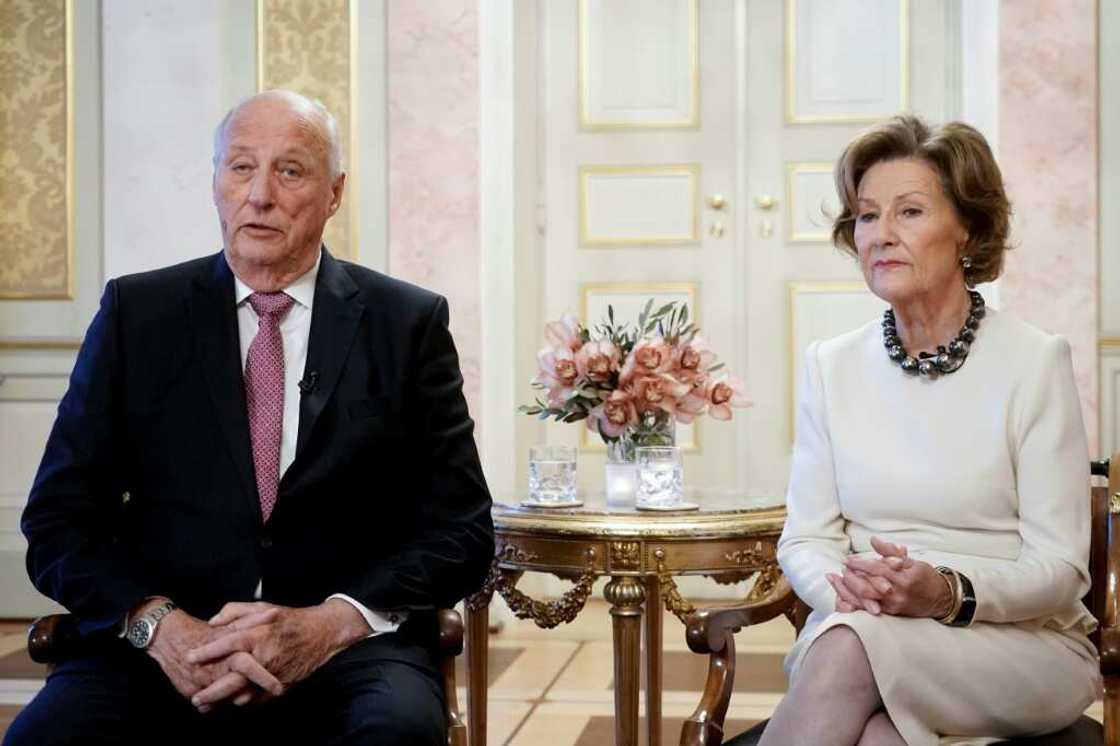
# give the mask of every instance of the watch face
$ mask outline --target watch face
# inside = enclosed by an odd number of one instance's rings
[[[127,637],[131,644],[138,648],[142,649],[147,648],[152,638],[154,625],[147,618],[134,621],[129,627]]]

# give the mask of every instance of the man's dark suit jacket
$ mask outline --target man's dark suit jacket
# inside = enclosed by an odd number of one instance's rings
[[[222,254],[111,281],[86,337],[52,431],[21,524],[29,543],[27,563],[34,585],[78,616],[83,633],[117,628],[129,608],[147,596],[167,596],[193,616],[206,619],[230,601],[250,601],[260,580],[263,600],[296,607],[318,604],[332,593],[345,593],[373,610],[422,612],[452,604],[480,586],[494,551],[490,499],[478,459],[443,297],[332,257],[324,249],[315,292],[304,381],[316,381],[301,397],[296,457],[280,483],[276,508],[267,523],[262,522],[250,448],[232,273]]]

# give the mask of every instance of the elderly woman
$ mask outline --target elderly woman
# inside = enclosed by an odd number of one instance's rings
[[[833,228],[834,243],[855,256],[870,290],[891,305],[882,320],[807,348],[784,530],[777,557],[796,594],[814,610],[785,664],[792,685],[760,741],[765,745],[988,743],[1001,737],[1056,731],[1076,720],[1097,694],[1096,651],[1086,636],[1095,623],[1079,600],[1087,590],[1089,534],[1087,449],[1068,343],[989,308],[972,286],[999,276],[1008,239],[1010,209],[998,167],[982,135],[960,122],[932,129],[914,117],[902,115],[859,136],[844,152],[835,171],[842,208]]]

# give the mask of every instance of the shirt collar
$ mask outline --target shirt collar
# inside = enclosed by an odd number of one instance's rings
[[[299,277],[288,286],[282,290],[299,304],[310,309],[314,298],[315,286],[322,259],[322,252],[321,250],[312,268]],[[240,306],[255,291],[234,274],[236,306]]]

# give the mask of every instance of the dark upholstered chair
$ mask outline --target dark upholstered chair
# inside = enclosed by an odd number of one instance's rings
[[[443,609],[438,612],[438,650],[441,655],[440,663],[447,713],[449,746],[467,746],[467,729],[460,716],[457,700],[455,676],[455,658],[461,654],[463,648],[464,630],[461,614],[452,609]],[[28,649],[31,659],[49,666],[81,653],[83,641],[78,631],[75,619],[70,614],[56,614],[39,618],[32,623],[28,635]]]
[[[1092,518],[1092,540],[1090,562],[1092,588],[1084,600],[1101,625],[1093,640],[1098,646],[1105,687],[1104,727],[1085,715],[1069,728],[1046,736],[1013,739],[999,743],[1014,746],[1120,746],[1120,574],[1120,456],[1119,452],[1109,461],[1092,462],[1091,471],[1094,476],[1108,479],[1108,485],[1096,484],[1091,488]],[[680,746],[755,746],[765,726],[765,721],[729,741],[723,741],[723,722],[729,705],[735,672],[734,634],[743,627],[763,622],[784,614],[799,633],[810,611],[794,594],[784,578],[769,599],[760,603],[728,605],[699,609],[691,615],[686,628],[687,645],[696,653],[710,656],[709,672],[700,704],[682,728]]]

